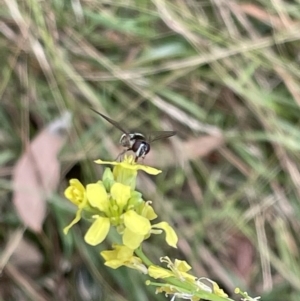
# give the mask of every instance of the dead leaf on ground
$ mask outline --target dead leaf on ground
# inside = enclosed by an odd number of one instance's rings
[[[158,166],[162,168],[166,166],[171,166],[178,162],[181,163],[188,160],[194,160],[198,158],[202,158],[206,156],[215,150],[220,148],[224,143],[224,138],[221,134],[219,135],[208,135],[190,139],[179,143],[175,142],[173,147],[169,146],[165,143],[159,143],[151,145],[151,151],[147,155],[145,159],[144,164],[149,165],[153,165]]]
[[[184,143],[184,153],[187,158],[190,159],[202,158],[202,157],[206,156],[214,150],[215,150],[221,147],[224,143],[224,139],[222,135],[218,135],[213,135],[202,136],[198,138],[189,140]]]
[[[228,242],[230,252],[230,256],[232,260],[234,267],[236,271],[242,278],[247,284],[252,274],[254,255],[255,255],[254,248],[250,240],[246,237],[241,234],[237,234],[233,234],[231,238]]]
[[[14,189],[13,202],[19,216],[25,225],[35,232],[41,232],[42,226],[46,213],[46,200],[57,187],[60,179],[60,164],[57,158],[57,155],[64,143],[66,130],[69,126],[71,117],[70,113],[65,113],[62,117],[54,121],[39,133],[32,141],[16,164],[13,173],[13,185]]]

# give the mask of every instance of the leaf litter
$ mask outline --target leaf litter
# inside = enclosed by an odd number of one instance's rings
[[[34,232],[41,232],[43,223],[46,215],[46,201],[57,188],[60,177],[60,163],[57,156],[65,141],[67,130],[70,126],[71,122],[71,113],[65,112],[61,117],[55,120],[42,130],[39,133],[31,142],[14,167],[12,179],[14,191],[13,196],[13,203],[18,214],[23,223]]]

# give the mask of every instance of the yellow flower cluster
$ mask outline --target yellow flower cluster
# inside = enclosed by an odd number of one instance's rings
[[[190,274],[191,267],[187,262],[176,259],[173,263],[169,257],[161,257],[160,262],[167,264],[165,268],[152,263],[142,251],[141,244],[153,234],[161,234],[164,230],[166,243],[176,249],[178,238],[172,227],[165,221],[152,225],[152,221],[158,217],[149,201],[144,201],[141,193],[135,190],[138,169],[157,176],[161,171],[148,166],[137,164],[132,157],[125,157],[124,162],[112,162],[97,160],[96,164],[108,164],[114,166],[113,170],[106,168],[101,181],[90,183],[85,187],[76,179],[70,180],[70,184],[65,191],[65,196],[78,208],[74,219],[64,230],[65,235],[73,225],[80,221],[83,216],[91,220],[91,224],[84,237],[87,243],[94,246],[104,241],[113,226],[121,237],[122,244],[113,244],[113,249],[102,251],[101,255],[105,261],[105,265],[115,269],[124,266],[135,269],[155,279],[160,279],[163,283],[146,282],[157,287],[156,292],[172,296],[172,301],[179,298],[195,301],[202,299],[220,301],[234,301],[220,288],[217,283],[205,277],[198,278]],[[257,298],[253,299],[239,290],[237,293],[241,294],[245,300],[258,300]]]
[[[65,191],[65,195],[78,209],[74,219],[64,230],[65,235],[69,229],[81,219],[83,211],[89,214],[93,222],[85,235],[85,241],[89,244],[94,246],[101,243],[106,237],[111,227],[115,227],[117,231],[122,237],[122,241],[123,245],[133,251],[139,247],[142,242],[153,234],[159,234],[164,231],[166,235],[166,242],[171,246],[175,248],[178,240],[176,233],[168,223],[162,222],[155,224],[150,224],[157,216],[150,202],[145,202],[142,198],[142,194],[135,190],[137,171],[142,170],[150,174],[155,175],[162,172],[154,168],[138,164],[134,161],[133,157],[125,157],[124,162],[110,162],[98,160],[95,163],[102,164],[109,164],[114,165],[113,173],[108,167],[104,172],[102,181],[89,184],[85,187],[76,179],[70,180],[70,185]]]

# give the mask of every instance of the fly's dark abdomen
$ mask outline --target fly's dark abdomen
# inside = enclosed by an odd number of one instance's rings
[[[150,149],[150,144],[144,141],[140,140],[136,140],[132,147],[132,151],[135,152],[136,158],[140,158],[141,157],[143,158],[149,153]]]

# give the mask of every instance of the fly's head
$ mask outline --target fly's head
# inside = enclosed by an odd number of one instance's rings
[[[120,138],[119,142],[124,148],[129,149],[132,147],[132,142],[130,138],[130,134],[122,134],[121,138]]]

